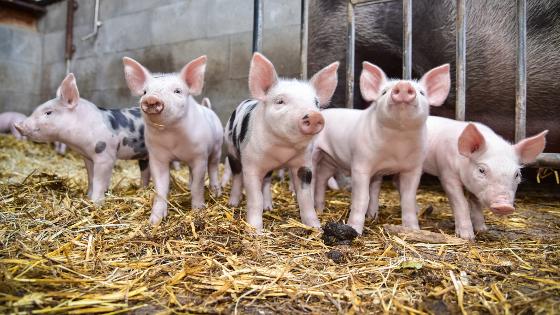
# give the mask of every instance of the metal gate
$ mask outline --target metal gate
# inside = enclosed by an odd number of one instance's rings
[[[346,108],[353,108],[354,91],[355,35],[355,22],[354,11],[357,6],[394,1],[402,1],[403,9],[403,53],[402,78],[411,80],[412,60],[412,0],[347,0],[347,41],[346,64]],[[526,0],[517,0],[518,39],[517,44],[516,73],[515,131],[515,138],[516,142],[526,137],[526,13]],[[456,0],[456,86],[455,119],[465,121],[466,65],[466,35],[465,0]],[[308,24],[308,15],[309,0],[302,0],[301,5],[301,75],[302,79],[307,79]],[[254,0],[253,47],[253,51],[261,51],[262,45],[263,0]],[[531,166],[560,168],[560,153],[542,153]]]

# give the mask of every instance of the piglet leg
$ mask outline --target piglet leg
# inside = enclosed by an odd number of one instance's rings
[[[402,225],[413,229],[420,229],[416,209],[416,195],[422,172],[421,165],[419,168],[406,172],[399,173],[399,188],[401,208]]]
[[[208,167],[208,172],[210,185],[210,189],[215,197],[217,197],[221,196],[221,187],[218,174],[219,167],[219,163],[220,155],[216,153],[214,153],[214,155],[210,157]]]
[[[272,171],[265,176],[263,183],[262,194],[263,192],[263,205],[264,203],[263,209],[266,210],[272,210],[273,207],[271,189],[271,183]]]
[[[454,174],[450,174],[442,173],[440,177],[439,176],[442,185],[447,195],[454,214],[455,222],[455,233],[461,238],[469,240],[474,240],[475,238],[474,232],[469,210],[469,206],[464,194],[461,180]]]
[[[204,182],[207,166],[207,159],[198,159],[200,160],[195,160],[191,168],[192,172],[192,183],[190,188],[191,192],[191,209],[200,209],[205,207],[204,198]]]
[[[169,161],[160,161],[150,155],[149,166],[150,170],[152,174],[156,192],[149,221],[153,225],[160,223],[162,219],[166,217],[168,213],[167,206],[167,197],[169,190]]]
[[[108,189],[110,183],[112,171],[114,165],[114,161],[98,161],[93,163],[93,177],[92,184],[93,184],[91,196],[92,200],[97,203],[101,202],[105,194]]]
[[[88,180],[88,187],[87,194],[88,198],[92,199],[93,179],[93,161],[88,159],[89,158],[84,158],[84,162],[86,169]]]
[[[483,213],[483,209],[481,204],[477,197],[469,193],[468,201],[470,208],[470,215],[474,231],[479,232],[484,232],[488,230],[488,228],[485,223],[485,219]]]
[[[141,175],[141,181],[142,187],[147,187],[149,183],[150,177],[150,171],[149,164],[149,160],[145,159],[146,160],[138,160],[138,163]]]
[[[312,179],[313,176],[311,167],[305,166],[301,167],[291,169],[292,178],[300,212],[301,221],[305,224],[312,227],[320,228],[321,225],[314,208]]]
[[[247,196],[247,222],[256,229],[257,233],[262,233],[263,223],[262,215],[263,213],[263,196],[262,192],[263,180],[263,176],[258,174],[258,172],[253,172],[243,169],[243,184],[244,184]],[[235,182],[235,176],[234,179]]]
[[[372,180],[369,187],[369,201],[367,213],[368,217],[374,219],[372,220],[377,220],[378,216],[379,204],[379,198],[380,190],[382,182],[382,176],[375,176]]]
[[[371,178],[370,174],[354,170],[353,170],[351,175],[352,177],[352,188],[351,209],[349,217],[348,224],[356,230],[360,234],[362,234],[365,220],[365,216],[367,209],[369,201],[369,186]]]

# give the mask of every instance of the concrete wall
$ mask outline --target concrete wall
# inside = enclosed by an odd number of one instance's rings
[[[155,72],[166,72],[177,71],[189,61],[203,54],[208,54],[208,61],[204,92],[202,96],[209,96],[215,110],[224,122],[238,102],[248,97],[247,76],[251,56],[253,0],[101,0],[100,15],[103,25],[96,37],[82,42],[81,37],[92,31],[94,0],[78,0],[79,6],[75,16],[74,37],[76,49],[71,69],[76,75],[81,96],[100,106],[113,108],[137,105],[137,99],[131,95],[125,83],[121,60],[123,56],[129,56],[139,61]],[[264,54],[272,60],[281,76],[298,76],[300,71],[299,50],[300,0],[264,0]],[[41,102],[52,98],[65,73],[64,53],[66,1],[49,5],[47,14],[39,22],[38,28],[42,35],[42,70],[40,74],[34,72],[33,77],[40,78],[39,94]],[[17,86],[21,83],[19,79],[10,83]]]
[[[40,101],[40,81],[41,73],[42,55],[41,51],[42,43],[41,34],[32,28],[15,25],[0,24],[0,111],[21,111],[26,112]]]

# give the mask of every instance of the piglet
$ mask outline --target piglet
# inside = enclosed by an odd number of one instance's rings
[[[454,214],[456,235],[464,239],[475,240],[475,232],[487,231],[483,214],[483,209],[489,207],[493,213],[500,215],[511,214],[515,209],[513,204],[517,187],[521,180],[520,168],[524,165],[535,161],[536,157],[543,152],[545,146],[547,130],[535,136],[524,139],[513,145],[506,141],[483,124],[458,121],[440,117],[430,116],[427,121],[429,142],[428,153],[423,167],[425,172],[439,177],[441,183],[447,195]],[[463,187],[469,192],[466,198]]]
[[[247,221],[259,234],[263,229],[262,210],[273,208],[270,189],[270,178],[273,170],[286,167],[291,170],[300,211],[302,222],[308,226],[320,227],[320,223],[314,210],[311,185],[312,176],[311,165],[311,140],[325,126],[319,107],[328,103],[336,87],[338,62],[332,63],[313,76],[309,82],[304,81],[279,79],[272,63],[261,54],[255,52],[251,62],[249,76],[249,89],[253,98],[242,102],[233,112],[225,128],[228,159],[233,176],[233,182],[229,202],[233,207],[239,204],[244,185],[247,196]]]
[[[25,137],[15,128],[14,124],[24,121],[28,117],[23,114],[16,112],[5,112],[0,114],[0,133],[11,133],[16,139],[21,140],[25,140]]]
[[[448,95],[450,85],[449,64],[432,69],[418,81],[406,80],[389,80],[380,68],[365,61],[359,83],[363,98],[371,104],[366,110],[358,110],[337,108],[324,110],[325,127],[314,142],[313,161],[316,174],[315,193],[315,204],[318,212],[323,212],[325,188],[330,177],[340,171],[352,177],[352,192],[351,209],[348,224],[361,234],[364,226],[366,212],[376,218],[378,200],[369,196],[377,196],[384,175],[400,174],[401,182],[401,194],[402,224],[407,227],[419,229],[416,213],[416,192],[422,172],[422,163],[426,155],[427,143],[427,134],[426,123],[430,106],[441,106]]]
[[[209,174],[211,191],[218,197],[221,193],[218,177],[218,168],[223,140],[223,128],[217,115],[209,108],[198,104],[192,96],[200,94],[203,88],[207,56],[201,56],[184,66],[179,73],[171,74],[153,74],[138,62],[128,57],[123,58],[125,76],[128,86],[133,93],[141,96],[139,102],[143,118],[146,123],[146,141],[150,158],[150,164],[156,191],[149,223],[158,224],[167,214],[167,197],[169,190],[169,162],[176,160],[183,161],[189,166],[192,175],[191,196],[191,208],[196,209],[204,207],[204,180],[207,168]]]
[[[80,97],[74,75],[69,73],[58,88],[55,98],[42,104],[24,121],[15,125],[20,132],[34,141],[43,142],[59,141],[64,143],[83,157],[88,175],[88,195],[93,201],[98,202],[102,200],[109,186],[113,167],[117,159],[137,160],[141,171],[142,182],[144,186],[148,184],[150,175],[147,160],[148,156],[144,141],[144,127],[139,108],[111,109],[103,109]]]

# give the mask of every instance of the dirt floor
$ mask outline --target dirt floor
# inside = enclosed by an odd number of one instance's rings
[[[486,211],[490,232],[478,235],[475,243],[449,242],[432,243],[413,241],[407,235],[387,233],[383,224],[400,224],[400,213],[397,195],[389,184],[383,186],[379,223],[367,222],[364,234],[348,245],[325,245],[321,231],[306,228],[300,223],[296,204],[285,183],[277,181],[273,184],[275,209],[264,216],[265,232],[260,237],[252,233],[244,221],[244,211],[227,207],[227,192],[217,200],[207,195],[207,209],[191,212],[186,170],[174,171],[170,200],[170,215],[157,228],[147,224],[153,190],[139,188],[139,174],[135,162],[119,162],[113,175],[111,189],[103,205],[98,207],[85,198],[86,175],[82,160],[74,154],[59,157],[49,146],[16,141],[9,136],[0,136],[0,313],[35,314],[131,313],[135,314],[176,313],[247,313],[252,314],[351,313],[516,314],[548,314],[560,312],[560,185],[536,193],[524,188],[517,196],[517,212],[507,217],[498,217]],[[423,209],[430,208],[420,218],[421,229],[451,235],[455,232],[452,215],[446,198],[437,185],[421,187],[417,200]],[[344,221],[348,216],[349,192],[329,192],[327,210],[320,218],[323,223]]]

